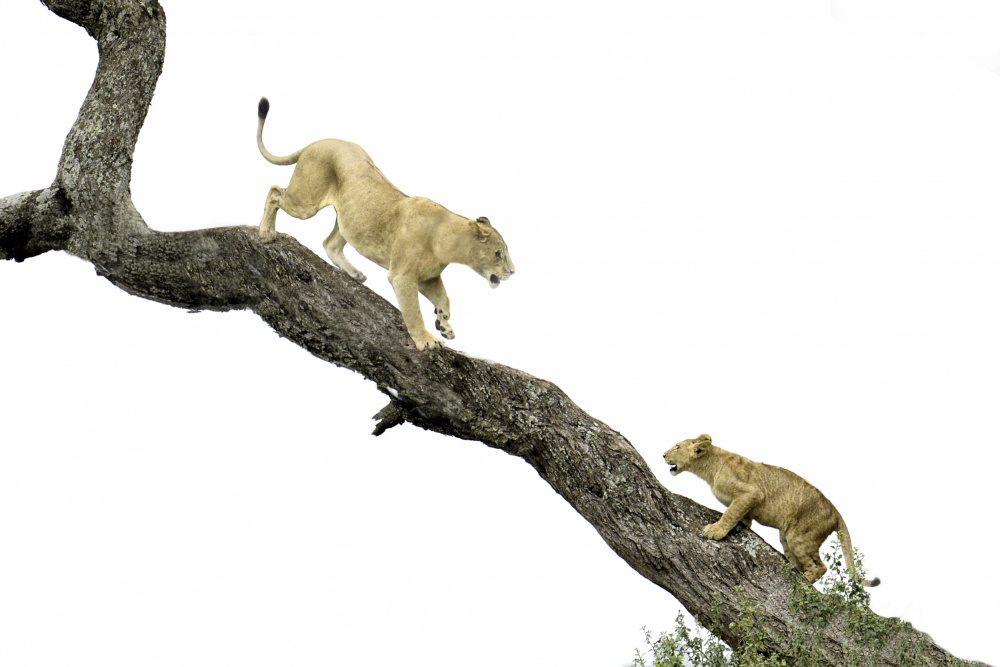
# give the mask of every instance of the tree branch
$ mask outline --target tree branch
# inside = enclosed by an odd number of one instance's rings
[[[405,346],[406,330],[395,307],[284,234],[271,244],[260,243],[255,227],[230,227],[179,233],[150,231],[132,205],[129,188],[133,150],[163,64],[166,19],[156,0],[42,0],[54,13],[84,27],[98,42],[100,57],[96,78],[67,140],[53,187],[0,199],[0,258],[20,260],[59,248],[94,263],[97,273],[131,294],[186,309],[251,309],[282,335],[321,359],[355,371],[370,379],[392,400],[377,416],[376,435],[405,422],[446,435],[480,442],[524,459],[599,532],[608,545],[643,576],[671,593],[694,615],[705,620],[713,614],[723,639],[734,646],[744,640],[745,628],[736,623],[745,599],[759,608],[758,623],[766,630],[775,654],[790,655],[796,622],[788,605],[794,588],[783,573],[784,558],[759,537],[741,526],[720,543],[700,538],[700,527],[717,519],[719,514],[666,490],[624,436],[582,411],[557,386],[512,368],[463,355],[447,348],[422,354]],[[849,650],[842,620],[815,631],[827,665],[840,665]],[[920,646],[933,665],[944,665],[951,657],[927,637]],[[901,664],[893,640],[880,647],[877,664]]]
[[[52,188],[21,193],[0,200],[0,258],[20,262],[48,251],[64,249],[74,228],[72,221],[69,217],[69,202],[60,190]]]

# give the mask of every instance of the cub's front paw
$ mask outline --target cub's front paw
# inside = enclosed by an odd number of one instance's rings
[[[259,231],[259,235],[263,242],[268,243],[273,242],[277,237],[276,230],[270,229],[270,230],[262,228]]]
[[[720,540],[725,537],[728,532],[721,528],[718,522],[705,526],[702,532],[702,536],[714,540]]]

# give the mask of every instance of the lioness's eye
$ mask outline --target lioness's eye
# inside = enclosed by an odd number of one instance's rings
[[[502,251],[498,251],[500,250],[496,251],[495,255],[497,259],[501,259],[502,257]]]

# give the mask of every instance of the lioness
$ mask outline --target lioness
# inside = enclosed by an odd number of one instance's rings
[[[516,272],[504,240],[485,217],[473,219],[458,215],[426,198],[406,196],[388,180],[359,145],[336,139],[319,140],[288,156],[274,156],[263,146],[262,133],[269,106],[268,98],[261,98],[258,108],[257,144],[262,156],[275,165],[297,164],[287,188],[272,186],[268,194],[259,230],[260,237],[267,243],[276,239],[275,220],[279,208],[295,218],[309,219],[327,205],[334,205],[338,220],[323,245],[332,263],[361,283],[367,278],[343,255],[347,242],[365,257],[388,270],[388,278],[396,295],[408,333],[419,350],[442,346],[443,342],[425,329],[418,301],[418,290],[435,306],[436,326],[444,338],[453,339],[455,335],[450,323],[450,303],[440,275],[450,262],[468,265],[496,287]]]
[[[831,502],[816,488],[803,478],[786,469],[753,461],[713,445],[711,436],[705,434],[695,438],[681,441],[663,454],[673,476],[688,470],[708,482],[715,497],[728,508],[718,522],[704,526],[703,537],[721,541],[740,521],[750,528],[753,520],[770,527],[778,528],[785,557],[812,583],[819,579],[827,569],[820,557],[820,546],[835,529],[840,533],[842,549],[848,570],[853,576],[855,569],[851,539],[844,519]],[[864,586],[878,586],[880,579],[863,580]]]

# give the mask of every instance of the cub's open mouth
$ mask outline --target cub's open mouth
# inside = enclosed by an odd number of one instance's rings
[[[498,286],[499,286],[500,282],[501,282],[499,277],[495,274],[492,274],[489,279],[491,284],[494,288]]]
[[[677,464],[672,464],[669,466],[669,470],[672,475],[677,475],[679,471],[678,468]]]

